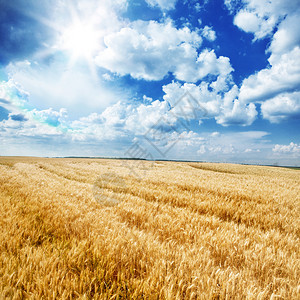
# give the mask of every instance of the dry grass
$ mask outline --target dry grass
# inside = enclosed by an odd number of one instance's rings
[[[0,158],[0,199],[1,203],[0,220],[0,298],[31,298],[36,299],[47,298],[152,299],[300,299],[299,238],[300,232],[299,217],[300,171],[290,169],[220,164],[131,161],[130,165],[145,174],[141,180],[136,179],[122,161],[112,160],[13,158]],[[118,205],[109,206],[99,203],[101,199],[121,201]],[[117,179],[110,179],[116,173]]]

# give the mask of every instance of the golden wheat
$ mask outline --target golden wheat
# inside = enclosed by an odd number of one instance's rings
[[[0,298],[67,299],[75,298],[88,299],[244,299],[300,299],[299,241],[300,231],[299,216],[300,172],[292,169],[224,164],[73,159],[58,159],[3,157],[0,161],[0,199],[1,203],[0,220]]]

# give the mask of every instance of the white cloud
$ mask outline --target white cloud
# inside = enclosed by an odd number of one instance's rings
[[[195,62],[197,58],[197,49],[203,40],[196,32],[192,32],[186,27],[177,30],[169,20],[165,23],[160,23],[153,21],[148,22],[138,21],[132,23],[132,27],[123,27],[120,31],[107,36],[104,40],[106,47],[96,58],[96,63],[100,66],[105,68],[122,76],[129,74],[134,78],[149,80],[158,80],[162,79],[170,72],[176,71],[177,65],[189,65]]]
[[[216,38],[216,32],[211,28],[213,27],[206,26],[202,29],[202,33],[203,37],[204,37],[208,40],[210,41],[214,41]]]
[[[88,116],[72,122],[70,127],[72,128],[72,134],[74,139],[85,140],[94,139],[103,140],[108,139],[112,140],[127,136],[127,138],[145,134],[161,117],[165,116],[165,120],[169,122],[173,117],[173,121],[176,121],[174,116],[166,116],[169,109],[167,102],[163,101],[161,102],[157,100],[147,104],[137,103],[130,104],[125,102],[119,102],[109,107],[100,114],[94,113]]]
[[[215,76],[220,75],[225,77],[233,71],[233,69],[231,66],[229,58],[221,56],[218,58],[213,50],[204,49],[199,55],[196,61],[191,60],[183,63],[178,62],[176,67],[174,73],[177,79],[189,82],[196,82],[201,79],[210,74]],[[187,44],[186,47],[187,53],[190,52],[190,48]]]
[[[273,97],[283,92],[298,90],[300,89],[300,47],[296,47],[291,51],[282,55],[278,61],[270,60],[271,66],[272,67],[264,69],[253,75],[244,80],[240,90],[240,94],[239,98],[243,101],[260,101],[268,99]]]
[[[68,68],[65,63],[57,59],[53,61],[50,65],[41,65],[36,63],[20,62],[8,65],[6,69],[11,79],[16,82],[22,87],[24,87],[30,96],[30,104],[39,109],[45,109],[52,107],[58,111],[62,106],[68,109],[71,117],[78,117],[84,114],[87,114],[93,111],[102,111],[109,105],[115,103],[122,98],[129,97],[124,92],[117,88],[112,89],[103,81],[94,78],[88,68],[83,68],[80,66],[75,66]]]
[[[282,153],[289,154],[287,153],[294,154],[300,155],[300,144],[297,144],[292,142],[288,145],[282,145],[276,144],[272,150],[276,153]]]
[[[52,110],[42,111],[26,112],[19,110],[19,114],[10,113],[8,119],[0,121],[0,128],[1,136],[2,140],[9,139],[15,140],[19,138],[22,142],[23,137],[31,137],[36,140],[41,139],[57,136],[64,136],[64,131],[62,125],[60,122],[60,116],[66,112],[62,111],[58,112]]]
[[[298,26],[300,19],[300,0],[290,1],[279,0],[273,1],[248,0],[244,2],[244,8],[239,11],[235,17],[234,21],[237,26],[246,32],[252,32],[257,40],[272,34],[275,31],[269,47],[265,52],[270,53],[269,62],[269,66],[248,77],[242,82],[238,99],[245,105],[251,102],[261,103],[262,117],[272,122],[279,122],[282,120],[299,116],[300,69],[300,32]],[[236,2],[226,0],[225,3],[233,13]]]
[[[241,103],[241,101],[237,99],[238,91],[237,87],[235,85],[224,97],[224,101],[222,114],[216,117],[217,123],[224,125],[242,125],[244,126],[252,124],[256,118],[257,114],[256,108],[254,104],[252,103],[249,104]]]
[[[255,39],[260,39],[272,33],[272,31],[275,25],[277,20],[272,16],[268,17],[267,19],[258,15],[257,13],[243,10],[241,10],[236,16],[234,20],[234,24],[246,32],[250,33],[254,33],[255,37]]]
[[[138,103],[129,105],[123,102],[120,102],[106,109],[100,116],[101,122],[98,119],[97,123],[104,123],[111,126],[118,126],[119,130],[122,128],[136,134],[143,134],[159,120],[165,124],[164,126],[174,126],[180,132],[185,128],[180,128],[181,125],[188,127],[191,120],[196,120],[200,121],[207,118],[215,118],[219,124],[226,126],[234,124],[243,125],[250,125],[255,119],[257,114],[254,103],[248,105],[242,104],[236,97],[239,91],[235,85],[229,92],[220,93],[208,89],[208,84],[203,82],[199,85],[185,83],[183,85],[177,82],[163,86],[164,96],[164,101],[160,101],[156,100],[151,102],[148,98],[147,103]],[[217,136],[216,132],[213,136]]]
[[[283,120],[290,118],[300,118],[300,92],[293,92],[291,93],[284,93],[262,103],[261,108],[262,113],[263,117],[273,123],[278,123]]]
[[[86,117],[81,118],[70,123],[70,127],[69,136],[73,141],[77,141],[89,143],[109,141],[112,141],[117,139],[121,140],[124,136],[124,132],[122,124],[122,119],[121,121],[116,115],[114,120],[113,115],[111,122],[106,122],[101,114],[93,113]]]
[[[177,120],[172,116],[168,115],[169,108],[167,103],[164,101],[155,100],[150,104],[146,105],[141,103],[136,109],[134,109],[128,117],[125,128],[138,133],[143,134],[150,128],[156,124],[161,118],[166,118],[162,121],[166,120],[172,124]]]
[[[246,32],[255,32],[259,30],[260,24],[260,20],[256,14],[242,10],[236,16],[234,20],[234,24]]]
[[[250,32],[254,34],[256,39],[260,39],[265,37],[271,34],[273,30],[280,21],[288,14],[293,14],[297,9],[299,13],[300,1],[298,0],[289,1],[283,0],[270,1],[264,0],[243,0],[244,8],[239,11],[236,15],[233,23],[246,32]],[[225,0],[225,4],[232,13],[237,6],[236,1],[231,1]]]
[[[124,156],[127,148],[131,146],[130,141],[137,140],[153,157],[157,157],[158,153],[142,136],[163,116],[159,127],[153,127],[158,130],[152,142],[163,152],[171,149],[167,154],[169,158],[186,158],[187,153],[190,159],[195,159],[215,161],[242,161],[251,162],[250,158],[258,154],[258,150],[271,148],[265,138],[269,133],[261,131],[252,131],[229,133],[210,132],[200,134],[191,130],[178,126],[178,116],[174,115],[172,104],[176,93],[193,92],[203,97],[205,105],[214,107],[214,98],[217,94],[215,92],[206,100],[209,91],[206,84],[199,85],[189,84],[182,85],[175,83],[165,87],[166,99],[160,101],[147,98],[143,104],[139,102],[132,103],[120,102],[108,107],[102,114],[94,113],[74,121],[69,121],[66,111],[62,109],[58,111],[51,109],[41,110],[26,108],[26,96],[11,80],[4,88],[1,84],[1,96],[11,103],[11,107],[15,107],[14,112],[10,114],[8,119],[0,122],[0,129],[3,140],[12,154],[18,155],[32,153],[28,149],[28,144],[42,152],[34,152],[35,155],[76,155],[93,155]],[[225,92],[223,96],[219,95],[219,100],[227,105],[237,92],[233,88],[230,92]],[[104,144],[115,149],[108,152],[102,152],[100,147]],[[59,145],[63,145],[63,152],[54,152],[59,150]],[[209,113],[223,114],[219,111],[215,112],[210,108]],[[260,155],[265,155],[266,150],[262,150]],[[14,143],[20,143],[21,147],[16,147]],[[18,102],[15,98],[25,98]],[[188,104],[184,98],[182,104]],[[41,140],[46,146],[42,147]],[[20,118],[22,113],[25,118]],[[252,152],[246,149],[253,149]],[[95,149],[93,145],[97,145]]]
[[[286,53],[292,50],[300,44],[300,32],[299,28],[300,20],[300,12],[294,14],[286,16],[286,17],[280,24],[277,31],[275,33],[271,44],[268,51],[272,53],[271,61],[276,61],[279,55]]]
[[[209,86],[208,83],[203,82],[199,85],[191,84],[186,83],[182,85],[178,83],[174,82],[163,87],[165,94],[164,99],[174,106],[183,95],[188,91],[192,97],[191,103],[184,101],[180,101],[180,103],[176,105],[174,111],[179,113],[184,111],[185,113],[190,119],[215,118],[218,123],[224,126],[233,125],[251,125],[256,118],[257,114],[255,105],[252,103],[248,104],[242,103],[237,98],[239,92],[237,86],[233,86],[229,91],[224,90],[221,94],[219,90],[209,90]],[[192,112],[188,110],[192,108]]]
[[[190,99],[185,92],[197,92],[207,100],[204,95],[201,95],[201,87],[191,84],[186,84],[183,86],[177,83],[173,83],[164,87],[165,94],[164,101],[156,100],[146,104],[139,103],[127,105],[129,103],[120,102],[108,108],[101,114],[92,114],[85,118],[72,122],[71,126],[73,138],[79,140],[87,140],[94,139],[103,140],[108,139],[112,140],[127,136],[127,137],[142,136],[149,133],[149,130],[155,129],[155,134],[153,138],[160,147],[167,147],[170,142],[179,140],[181,141],[178,145],[182,147],[200,146],[205,142],[203,138],[196,133],[192,132],[188,129],[190,125],[189,120],[202,117],[198,111],[195,115],[193,109],[197,110],[200,107],[194,106],[190,112],[191,106],[198,104]],[[216,145],[211,143],[209,148],[204,148],[212,152],[233,153],[241,141],[243,146],[246,146],[246,141],[255,141],[260,139],[269,134],[265,132],[249,131],[248,132],[236,133],[231,136],[235,138],[235,143],[231,137],[229,144],[226,137],[218,132],[210,133],[207,137],[220,142]],[[239,112],[226,118],[226,114],[231,113],[230,111],[215,111],[211,110],[207,112],[220,121],[222,116],[222,125],[227,125],[231,122],[236,124],[243,125],[249,122],[250,117]],[[212,106],[219,107],[218,105],[212,104],[213,100],[201,103],[200,101],[199,105],[208,107]],[[227,145],[234,145],[229,147],[221,146],[222,142]],[[176,95],[182,95],[178,98],[172,98]]]
[[[151,6],[158,6],[162,9],[165,10],[170,10],[175,8],[175,3],[176,5],[177,0],[146,0],[147,3]]]
[[[247,153],[257,153],[261,152],[260,149],[255,149],[247,148],[247,150],[246,148],[244,152]]]
[[[255,105],[251,103],[247,105],[243,104],[238,100],[237,99],[232,102],[232,104],[228,106],[223,108],[222,114],[216,117],[217,123],[225,126],[234,125],[240,125],[244,126],[251,125],[257,117],[257,113]]]
[[[203,78],[209,74],[218,76],[217,75],[221,74],[225,76],[233,70],[230,64],[229,58],[221,56],[218,59],[213,50],[204,50],[198,55],[197,50],[201,44],[202,38],[197,32],[193,31],[186,27],[179,29],[175,28],[172,21],[168,20],[164,23],[159,23],[154,21],[146,22],[140,21],[131,23],[131,27],[122,28],[120,31],[107,36],[104,40],[106,48],[97,55],[96,60],[97,65],[123,76],[129,74],[134,78],[138,79],[153,80],[161,80],[170,72],[174,74],[177,79],[190,82],[195,82]],[[214,40],[214,31],[207,27],[204,33],[207,38]]]
[[[65,123],[68,116],[66,109],[62,108],[58,111],[51,108],[44,110],[33,109],[31,105],[29,105],[28,100],[29,94],[23,90],[12,79],[6,82],[4,80],[0,85],[0,97],[6,101],[0,104],[9,111],[10,111],[8,120],[3,120],[0,124],[2,130],[10,134],[11,132],[5,129],[12,128],[16,129],[15,135],[20,136],[24,135],[25,136],[62,134],[62,132],[66,127]]]
[[[165,94],[163,97],[165,101],[169,102],[174,109],[173,110],[175,114],[180,114],[180,112],[186,112],[186,114],[190,119],[197,118],[203,118],[213,117],[219,113],[221,101],[221,96],[215,92],[211,92],[209,89],[208,83],[202,82],[200,85],[184,83],[186,84],[181,84],[177,82],[174,82],[167,85],[163,86],[163,90]],[[182,97],[188,93],[192,96],[190,100],[189,97]]]
[[[35,140],[50,137],[59,136],[63,136],[63,132],[57,127],[49,126],[48,124],[35,122],[34,120],[28,120],[21,122],[9,118],[8,120],[3,120],[0,124],[0,130],[2,133],[2,139],[12,139],[16,140],[18,138],[22,140],[25,137],[31,137],[35,139]]]
[[[67,116],[67,110],[63,108],[62,108],[58,111],[56,111],[51,108],[44,110],[40,110],[34,109],[31,111],[29,111],[26,115],[31,117],[31,119],[35,119],[40,122],[43,123],[56,127],[60,125],[66,120]]]

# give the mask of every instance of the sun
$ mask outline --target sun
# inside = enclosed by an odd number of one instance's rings
[[[71,25],[67,27],[62,31],[60,43],[60,48],[65,51],[69,52],[73,59],[86,58],[84,59],[90,60],[96,52],[99,45],[99,34],[92,24],[87,22],[83,22],[80,20],[75,20]]]
[[[79,12],[75,5],[70,2],[65,6],[66,10],[61,21],[57,22],[34,15],[33,16],[35,19],[51,29],[54,33],[55,38],[52,45],[45,44],[45,48],[37,53],[35,57],[44,58],[54,55],[56,53],[64,53],[64,58],[67,64],[67,69],[71,69],[76,65],[83,67],[88,66],[89,69],[93,77],[97,80],[97,67],[95,63],[95,58],[103,46],[103,40],[105,33],[102,24],[96,13],[97,12],[88,14]]]

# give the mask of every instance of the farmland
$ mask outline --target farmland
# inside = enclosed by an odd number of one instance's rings
[[[134,299],[300,299],[300,294],[300,217],[300,171],[287,168],[206,163],[130,161],[95,159],[1,157],[0,162],[0,225],[0,298],[29,298]]]

